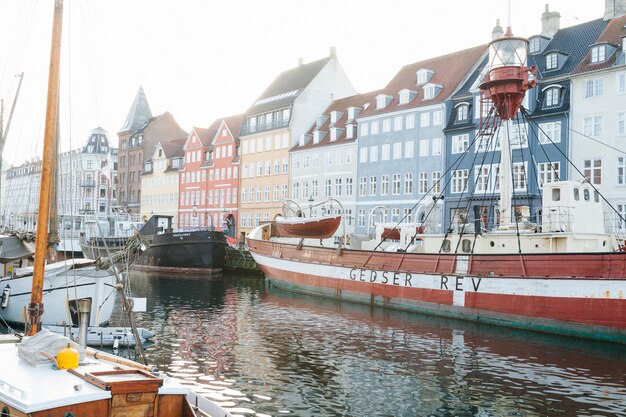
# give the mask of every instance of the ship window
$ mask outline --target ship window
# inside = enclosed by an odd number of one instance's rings
[[[598,191],[596,189],[594,192],[594,200],[597,204],[600,200],[600,196]]]
[[[579,201],[580,197],[580,192],[579,188],[574,188],[573,193],[574,191],[574,199],[575,201]]]
[[[462,251],[467,253],[471,251],[471,240],[469,239],[463,239],[462,242]]]
[[[584,189],[583,192],[584,196],[584,200],[586,201],[590,201],[590,194],[589,189]]]
[[[552,191],[552,200],[555,201],[560,201],[560,188],[553,188]]]
[[[445,239],[443,242],[442,249],[444,252],[450,252],[450,248],[451,246],[450,241],[449,239]]]

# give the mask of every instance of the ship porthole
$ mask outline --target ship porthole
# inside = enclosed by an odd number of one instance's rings
[[[493,247],[495,246],[495,242],[494,241],[490,241],[490,246]]]
[[[603,241],[602,245],[604,246],[602,247],[606,246],[606,241]]]

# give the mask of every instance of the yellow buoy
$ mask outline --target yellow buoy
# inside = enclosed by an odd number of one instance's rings
[[[79,367],[79,351],[71,346],[72,345],[68,343],[67,347],[59,351],[57,355],[57,369],[73,369]]]

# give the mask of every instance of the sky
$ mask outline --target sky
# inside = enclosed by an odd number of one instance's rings
[[[153,115],[170,112],[185,131],[195,127],[208,127],[216,118],[244,112],[280,73],[296,66],[299,58],[308,62],[328,56],[331,46],[336,47],[339,61],[358,92],[363,93],[384,87],[402,66],[448,53],[488,43],[497,18],[504,28],[510,22],[514,35],[527,37],[541,32],[541,16],[547,2],[535,0],[442,0],[436,1],[394,0],[65,0],[61,74],[61,151],[76,149],[85,143],[92,129],[102,127],[108,131],[109,140],[117,147],[117,133],[123,124],[139,86],[143,86]],[[25,72],[3,155],[3,168],[21,163],[42,153],[53,0],[0,0],[0,97],[5,102],[5,124],[18,84],[17,73]],[[561,13],[561,28],[603,17],[605,4],[603,0],[551,0],[549,10]]]

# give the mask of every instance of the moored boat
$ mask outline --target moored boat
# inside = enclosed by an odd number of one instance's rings
[[[136,269],[147,271],[195,273],[221,272],[226,262],[227,256],[227,240],[223,232],[209,229],[184,230],[176,232],[172,231],[172,216],[153,215],[138,233],[148,240],[148,247],[138,259],[135,265]]]
[[[301,237],[323,239],[333,236],[340,224],[342,216],[336,216],[310,217],[284,217],[280,216],[276,218],[275,223],[279,235],[285,237]]]
[[[517,116],[526,91],[535,85],[533,69],[526,67],[527,40],[511,36],[509,31],[506,36],[491,42],[489,67],[480,85],[483,96],[480,101],[489,105],[481,114],[486,114],[476,138],[490,142],[482,145],[498,149],[501,156],[497,170],[498,203],[499,213],[486,221],[480,209],[482,203],[464,203],[454,211],[459,214],[443,234],[434,228],[439,221],[426,218],[418,223],[377,224],[375,236],[354,236],[319,242],[306,236],[282,237],[272,224],[261,225],[249,233],[247,243],[258,265],[274,285],[290,290],[382,306],[540,331],[626,343],[626,257],[624,236],[619,231],[605,228],[603,205],[605,201],[597,188],[587,180],[544,183],[540,215],[532,218],[521,213],[511,204],[516,190],[512,170],[511,119]],[[450,175],[445,184],[439,181],[441,191],[423,213],[440,213],[439,205],[450,182]],[[466,149],[474,150],[474,141]],[[478,183],[467,186],[480,188]]]

